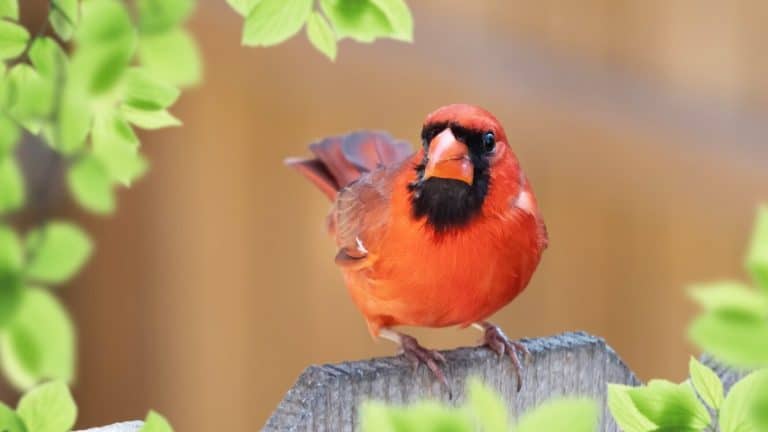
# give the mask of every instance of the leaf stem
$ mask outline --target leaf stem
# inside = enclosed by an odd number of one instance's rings
[[[30,37],[22,53],[17,56],[12,60],[8,62],[8,68],[10,69],[18,64],[28,60],[28,54],[35,40],[40,37],[48,30],[49,22],[48,15],[46,15],[46,18],[43,22],[38,28],[34,36]]]

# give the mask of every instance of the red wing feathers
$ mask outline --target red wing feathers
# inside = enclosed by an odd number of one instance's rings
[[[333,200],[338,191],[357,180],[360,176],[381,167],[397,164],[413,153],[411,146],[406,142],[394,140],[390,135],[383,132],[360,131],[346,135],[327,138],[308,146],[316,158],[304,159],[290,158],[285,161],[286,164],[296,169],[313,183],[327,196]]]
[[[334,204],[328,220],[329,231],[335,236],[339,251],[335,260],[341,267],[363,267],[369,264],[369,251],[376,251],[383,231],[388,223],[392,178],[407,158],[414,153],[409,143],[394,140],[390,135],[382,132],[358,131],[347,135],[326,138],[308,146],[315,157],[308,159],[287,159],[284,163],[296,169],[320,189]]]
[[[391,177],[398,173],[397,169],[400,165],[379,168],[365,174],[357,181],[340,191],[331,212],[331,218],[334,236],[340,251],[336,262],[341,265],[354,263],[359,266],[362,259],[368,257],[369,252],[376,252],[379,248],[379,244],[388,223],[390,214],[389,209],[392,190],[392,182]]]
[[[396,141],[388,134],[381,132],[355,132],[344,137],[342,145],[342,151],[348,161],[354,165],[362,172],[369,172],[381,167],[395,164],[403,160],[413,153],[413,149],[407,142],[401,141]]]

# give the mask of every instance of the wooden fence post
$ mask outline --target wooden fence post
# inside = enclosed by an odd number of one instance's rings
[[[331,365],[312,366],[305,370],[269,419],[263,430],[267,432],[302,431],[356,431],[358,422],[357,409],[362,400],[371,399],[400,404],[426,398],[459,404],[463,402],[465,382],[468,377],[476,376],[501,394],[515,416],[554,396],[565,395],[582,395],[599,401],[604,406],[600,431],[618,431],[606,408],[606,383],[639,384],[635,376],[603,340],[584,333],[566,333],[558,336],[520,341],[532,352],[531,361],[524,366],[522,391],[517,394],[513,368],[508,360],[500,361],[496,354],[485,348],[464,348],[443,352],[447,360],[446,372],[453,392],[453,400],[449,400],[449,392],[422,367],[415,375],[407,362],[400,357],[382,358]]]

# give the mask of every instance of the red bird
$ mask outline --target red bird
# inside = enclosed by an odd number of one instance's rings
[[[472,325],[483,331],[485,344],[502,356],[505,352],[514,363],[519,391],[521,366],[516,351],[526,352],[523,345],[509,340],[501,330],[485,320],[516,297],[527,286],[547,245],[547,233],[530,184],[520,167],[502,126],[492,114],[476,106],[457,104],[443,107],[428,115],[421,131],[422,148],[415,154],[407,143],[395,141],[384,133],[362,132],[326,139],[311,145],[313,159],[287,159],[286,163],[301,172],[333,201],[327,227],[339,246],[335,262],[341,269],[351,297],[364,316],[371,334],[400,344],[403,354],[417,366],[424,362],[443,383],[448,384],[439,364],[445,361],[438,352],[422,348],[413,337],[393,330],[398,325],[437,327]]]

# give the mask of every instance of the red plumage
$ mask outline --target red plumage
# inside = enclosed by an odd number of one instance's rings
[[[480,323],[515,298],[527,285],[547,244],[547,235],[531,186],[523,172],[499,122],[488,111],[469,105],[449,105],[427,116],[422,133],[425,147],[414,153],[406,143],[396,141],[386,134],[373,132],[358,132],[346,136],[329,138],[310,146],[315,158],[287,161],[320,188],[334,202],[328,225],[339,249],[336,260],[342,271],[352,299],[363,314],[373,335],[378,335],[382,329],[400,325],[439,327]]]

